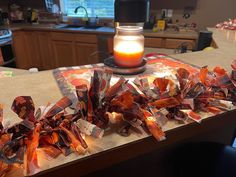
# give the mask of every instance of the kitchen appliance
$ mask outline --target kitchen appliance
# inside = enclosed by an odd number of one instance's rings
[[[136,74],[144,72],[146,68],[146,62],[143,58],[144,38],[141,33],[143,28],[139,25],[143,23],[148,21],[150,5],[149,0],[115,0],[115,18],[116,34],[114,38],[114,57],[110,57],[104,60],[104,64],[108,67],[113,70],[114,73],[119,74]],[[134,45],[138,45],[140,47],[140,51],[135,51],[138,47],[131,49]],[[119,46],[119,52],[116,51]]]
[[[13,67],[15,67],[15,62],[14,55],[12,47],[12,32],[8,29],[0,29],[0,66]]]
[[[205,48],[210,46],[212,42],[212,34],[214,34],[210,31],[200,31],[198,40],[198,44],[197,51],[199,51],[205,49]]]
[[[115,22],[118,23],[143,23],[149,21],[149,18],[150,4],[149,0],[116,0],[115,3]]]

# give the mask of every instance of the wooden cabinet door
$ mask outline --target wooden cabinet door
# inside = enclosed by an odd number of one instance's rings
[[[22,69],[29,69],[31,65],[30,57],[28,51],[27,51],[26,34],[24,32],[20,31],[16,31],[14,32],[13,33],[13,42],[14,50],[16,58],[16,67]]]
[[[26,44],[25,44],[26,46],[25,51],[28,53],[29,57],[29,67],[34,67],[39,69],[42,70],[42,66],[40,52],[39,44],[37,32],[31,31],[27,31],[25,32],[26,40]]]
[[[188,46],[188,50],[193,50],[191,49],[195,48],[195,42],[194,40],[184,39],[166,39],[165,48],[171,49],[175,49],[179,47],[181,44],[186,43]]]
[[[98,49],[97,48],[97,44],[95,44],[81,43],[77,42],[76,45],[76,65],[83,65],[90,64],[94,64],[99,62],[99,58],[97,53],[96,53]]]
[[[58,67],[63,67],[72,66],[76,65],[75,59],[76,61],[75,55],[75,51],[74,42],[72,41],[65,41],[53,40],[52,43],[53,50],[53,54],[55,62],[55,66]]]
[[[163,47],[163,38],[147,38],[149,37],[145,38],[145,47],[148,47],[161,48]]]
[[[51,39],[51,37],[50,33],[46,32],[37,32],[38,39],[38,43],[40,54],[42,69],[45,70],[52,69],[56,68],[56,65],[54,61],[53,54]]]

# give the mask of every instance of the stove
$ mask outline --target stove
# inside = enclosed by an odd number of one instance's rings
[[[11,30],[7,29],[0,29],[0,45],[4,45],[12,41],[12,34]]]
[[[15,67],[14,56],[12,44],[12,34],[11,30],[7,29],[0,29],[0,66]]]

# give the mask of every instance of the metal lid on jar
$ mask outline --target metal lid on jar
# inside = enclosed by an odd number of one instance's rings
[[[126,33],[130,34],[141,33],[143,32],[143,27],[137,26],[119,26],[115,29],[117,29],[117,32],[121,33],[125,33],[128,34]]]

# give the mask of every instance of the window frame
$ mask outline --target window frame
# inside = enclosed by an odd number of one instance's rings
[[[61,11],[64,17],[66,17],[68,19],[83,19],[83,17],[77,16],[68,16],[68,14],[66,12],[66,8],[64,2],[64,0],[59,0],[59,3]],[[114,17],[100,17],[98,16],[99,19],[106,20],[114,20]],[[89,18],[91,18],[90,16]]]

